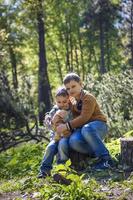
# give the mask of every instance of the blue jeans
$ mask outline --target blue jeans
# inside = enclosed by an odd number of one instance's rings
[[[69,148],[70,150],[69,145],[69,137],[65,138],[63,138],[59,141],[58,148],[58,154],[59,158],[57,162],[57,164],[62,164],[60,163],[64,164],[69,158]]]
[[[51,141],[46,148],[44,156],[41,164],[40,171],[42,173],[46,172],[52,169],[52,166],[55,155],[58,153],[57,158],[57,164],[65,163],[68,158],[68,140],[70,139],[66,138],[62,138],[59,142],[55,142],[54,140]]]
[[[71,148],[78,152],[88,154],[93,157],[101,157],[105,159],[109,159],[110,157],[109,152],[102,141],[106,135],[108,131],[108,128],[106,123],[101,121],[95,120],[97,121],[88,122],[90,123],[86,124],[81,128],[75,130],[71,136],[69,140],[69,144]]]

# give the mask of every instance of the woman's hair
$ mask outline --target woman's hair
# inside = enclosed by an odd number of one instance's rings
[[[64,77],[63,81],[64,85],[70,82],[70,81],[74,81],[73,80],[79,83],[81,80],[79,76],[77,75],[79,74],[73,73],[69,73]]]
[[[63,96],[64,97],[69,96],[69,95],[65,87],[59,87],[56,92],[55,97],[59,96]]]

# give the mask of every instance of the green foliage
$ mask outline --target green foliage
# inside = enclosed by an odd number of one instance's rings
[[[125,137],[133,137],[133,130],[129,131],[125,134]]]
[[[28,142],[21,145],[15,148],[10,149],[5,152],[1,153],[0,160],[0,177],[1,179],[6,178],[18,177],[22,177],[26,175],[33,175],[37,172],[40,165],[42,159],[45,146],[46,145],[42,145],[42,143],[35,144],[35,143]],[[80,181],[79,177],[78,177],[76,172],[70,168],[71,163],[69,159],[65,165],[54,165],[53,169],[52,174],[57,173],[61,173],[66,177],[76,181],[76,182]],[[117,139],[106,144],[112,156],[113,157],[117,159],[117,156],[120,152],[120,141],[121,140]],[[133,131],[129,131],[123,136],[128,137],[129,137],[133,136]],[[83,178],[82,176],[81,179]]]
[[[99,194],[97,191],[99,187],[99,185],[94,179],[86,181],[86,182],[83,180],[82,176],[71,174],[71,179],[72,181],[71,185],[68,186],[55,183],[51,178],[47,178],[46,181],[40,181],[33,178],[28,178],[24,180],[22,188],[22,191],[25,191],[31,193],[31,191],[35,191],[33,192],[40,198],[48,200],[50,199],[64,200],[68,200],[66,199],[74,200],[72,199],[78,200],[82,199],[85,200],[90,199],[94,200],[95,199],[100,200],[105,199],[105,195],[102,193]]]
[[[111,143],[107,143],[107,148],[108,148],[110,153],[112,157],[117,159],[117,155],[120,154],[120,139],[116,139],[116,140],[111,141]]]
[[[119,10],[117,6],[115,10],[107,11],[107,6],[102,7],[104,12],[98,7],[94,10],[93,16],[90,21],[87,14],[87,23],[83,26],[82,21],[84,13],[88,10],[90,2],[92,4],[92,10],[99,1],[86,1],[76,0],[78,1],[55,0],[50,2],[46,0],[43,4],[46,42],[46,49],[49,77],[51,85],[51,89],[55,89],[60,84],[65,73],[69,71],[75,71],[79,73],[84,80],[87,76],[87,72],[91,72],[95,73],[95,77],[89,76],[86,84],[86,88],[96,95],[99,102],[107,116],[111,135],[117,138],[123,135],[128,130],[133,130],[133,77],[132,71],[126,71],[116,75],[111,74],[106,74],[98,79],[94,78],[99,76],[99,64],[100,56],[99,35],[99,21],[101,14],[104,18],[103,22],[107,24],[104,34],[105,38],[104,45],[106,70],[116,72],[130,67],[125,64],[129,61],[130,48],[127,44],[132,42],[129,36],[123,36],[118,26],[121,25],[121,30],[124,26],[117,17]],[[29,120],[29,116],[33,114],[37,111],[37,84],[38,48],[37,25],[37,4],[34,0],[22,1],[15,0],[7,1],[7,4],[2,0],[0,8],[1,17],[0,20],[0,112],[0,132],[5,133],[20,128],[24,128],[26,120]],[[72,180],[71,185],[67,186],[61,185],[54,182],[51,177],[44,180],[37,180],[36,175],[43,156],[43,148],[42,144],[24,143],[25,144],[9,150],[0,154],[0,193],[18,190],[28,194],[29,199],[35,199],[58,200],[63,199],[78,200],[105,199],[107,193],[101,190],[101,187],[97,181],[102,179],[103,185],[107,185],[106,178],[113,182],[109,187],[110,189],[123,183],[125,187],[130,187],[133,191],[133,179],[122,182],[122,179],[117,172],[112,172],[88,173],[86,178],[79,175],[69,168],[70,161],[65,166],[61,165],[54,168],[53,173],[62,171],[63,175]],[[106,144],[115,160],[120,152],[120,143],[118,139]],[[14,91],[13,82],[15,65],[16,63],[16,77],[18,81],[18,88]],[[112,0],[106,3],[118,5],[120,0]],[[130,131],[124,135],[127,137],[133,136],[133,131]],[[129,51],[125,53],[125,49],[122,44],[126,45]],[[114,184],[117,180],[121,180],[120,184]],[[129,12],[123,17],[130,17]],[[1,72],[4,68],[5,73]],[[120,199],[125,198],[125,195]],[[12,177],[14,179],[9,181]]]
[[[16,179],[11,179],[13,180],[10,180],[6,181],[8,180],[3,181],[1,185],[0,186],[0,194],[4,192],[9,192],[18,190],[22,187],[20,182]]]
[[[10,149],[5,152],[1,153],[0,164],[0,178],[9,178],[9,179],[13,177],[23,176],[29,174],[31,175],[37,171],[42,159],[43,153],[43,146],[39,144],[29,143],[22,145],[18,146],[20,147],[12,148]]]
[[[105,196],[103,193],[98,194],[97,190],[99,186],[94,180],[89,180],[86,182],[84,182],[83,177],[76,174],[73,174],[71,170],[69,168],[70,163],[69,161],[67,162],[65,167],[61,166],[57,167],[55,172],[57,172],[63,169],[67,170],[67,175],[66,177],[72,180],[72,181],[71,185],[67,186],[58,184],[53,182],[51,178],[47,178],[45,182],[38,180],[34,177],[35,175],[35,170],[37,173],[37,168],[40,164],[40,160],[42,157],[42,148],[40,144],[36,145],[37,144],[33,144],[29,143],[19,147],[13,148],[4,153],[1,154],[0,166],[1,166],[0,170],[0,174],[1,178],[5,178],[9,179],[15,177],[16,175],[17,179],[12,180],[8,182],[4,181],[2,182],[0,192],[6,192],[19,190],[30,194],[31,192],[33,193],[40,198],[48,200],[51,199],[67,200],[68,198],[71,200],[75,199],[76,200],[81,200],[79,199],[87,200],[92,199],[103,200]],[[22,179],[20,180],[17,178],[21,177]]]
[[[56,184],[55,183],[51,189],[47,186],[46,188],[46,185],[44,190],[42,187],[41,191],[42,197],[47,200],[49,199],[54,200],[54,199],[59,200],[68,200],[66,199],[75,200],[73,199],[78,200],[95,200],[93,199],[99,200],[103,200],[105,199],[105,195],[101,193],[100,195],[99,193],[94,191],[99,186],[93,181],[89,181],[88,184],[84,184],[84,183],[80,181],[81,182],[77,181],[79,182],[74,182],[69,186],[66,187],[66,186]]]
[[[107,116],[110,129],[109,130],[111,136],[118,137],[122,136],[124,133],[128,131],[133,129],[133,77],[133,72],[129,70],[127,70],[116,75],[109,73],[108,73],[104,75],[98,79],[96,79],[92,76],[89,76],[86,84],[86,88],[96,96],[98,101],[100,104],[104,112]]]
[[[67,186],[56,183],[51,177],[41,180],[36,178],[38,168],[42,159],[43,150],[43,146],[41,143],[37,144],[31,143],[27,143],[2,153],[0,159],[0,175],[1,181],[0,188],[0,194],[16,191],[18,191],[21,200],[21,195],[25,194],[27,198],[32,199],[58,200],[68,200],[66,199],[75,200],[103,200],[108,198],[113,195],[113,191],[116,187],[117,191],[124,191],[127,187],[131,191],[133,190],[132,185],[133,181],[132,174],[129,179],[124,181],[124,173],[117,170],[116,171],[110,170],[98,172],[92,171],[86,171],[86,174],[78,175],[75,171],[70,169],[69,167],[71,163],[69,161],[64,165],[54,166],[52,174],[56,173],[60,173],[68,179],[71,179],[71,184]],[[112,156],[115,157],[119,152],[120,144],[118,140],[113,140],[107,144]],[[123,136],[129,137],[133,135],[133,131],[130,131]],[[118,196],[122,198],[123,192]]]
[[[28,119],[28,116],[34,114],[33,100],[31,97],[30,92],[31,86],[29,82],[25,79],[23,84],[21,88],[21,90],[16,90],[10,86],[9,80],[7,74],[3,71],[1,71],[0,74],[0,100],[1,98],[0,105],[0,116],[1,114],[0,128],[2,128],[7,129],[5,128],[16,129],[22,127],[24,127],[26,124],[26,119]]]

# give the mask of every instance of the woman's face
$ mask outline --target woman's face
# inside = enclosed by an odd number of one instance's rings
[[[78,82],[74,80],[70,81],[69,83],[65,84],[65,86],[69,95],[73,97],[78,98],[80,97],[80,93],[81,93],[82,86],[81,82]]]

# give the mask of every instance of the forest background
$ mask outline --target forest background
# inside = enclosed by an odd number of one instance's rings
[[[128,131],[133,130],[133,0],[50,0],[0,0],[0,152],[4,151],[20,143],[33,140],[39,142],[43,139],[48,140],[48,134],[44,127],[42,127],[42,121],[46,112],[48,112],[54,103],[54,96],[56,88],[62,84],[63,77],[66,73],[74,71],[80,75],[84,82],[84,87],[96,96],[104,112],[108,116],[109,132],[108,141],[121,137]]]

